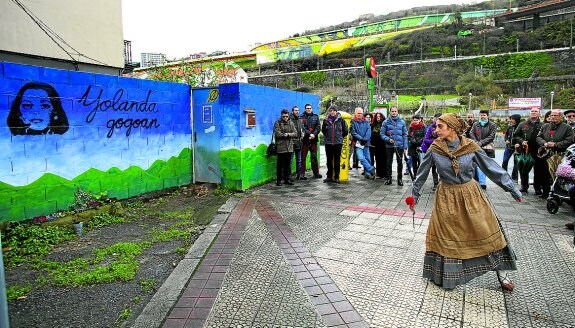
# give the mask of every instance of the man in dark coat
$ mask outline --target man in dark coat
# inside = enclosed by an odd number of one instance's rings
[[[504,169],[507,171],[509,161],[513,155],[515,151],[513,140],[513,136],[514,130],[518,127],[521,117],[519,114],[514,114],[509,116],[509,124],[505,133],[505,142],[506,144],[503,156],[502,167]],[[514,160],[514,166],[512,170],[512,174],[511,176],[513,180],[517,182],[518,178],[518,172],[516,164]]]
[[[540,147],[544,147],[551,153],[555,152],[562,156],[567,148],[573,143],[574,134],[573,130],[570,126],[563,122],[563,113],[559,110],[552,110],[550,117],[550,123],[545,124],[542,126],[536,139],[537,143]],[[544,177],[542,181],[542,185],[543,193],[542,198],[547,198],[549,194],[552,180],[554,176],[554,172],[556,168],[550,167],[547,161],[545,163],[547,168],[544,172]]]
[[[469,138],[477,143],[485,152],[490,158],[495,158],[495,154],[494,141],[497,127],[496,124],[489,120],[489,110],[480,110],[480,117],[479,121],[475,122],[471,128],[469,135]],[[486,190],[486,177],[484,173],[477,167],[477,179],[482,189]]]
[[[540,111],[537,107],[530,110],[529,118],[518,125],[513,134],[513,143],[515,148],[528,147],[529,152],[528,153],[534,160],[534,176],[533,185],[536,195],[542,195],[542,180],[544,165],[544,160],[543,160],[536,156],[539,147],[536,140],[537,135],[543,123],[540,119]],[[520,173],[519,171],[521,188],[520,191],[527,194],[529,186],[529,171],[525,171]]]
[[[328,116],[324,119],[321,130],[324,137],[327,169],[326,178],[322,181],[326,183],[330,182],[340,183],[339,176],[340,178],[340,164],[343,140],[348,134],[348,126],[347,124],[338,112],[336,107],[333,105],[328,108]]]
[[[302,176],[305,176],[307,154],[310,153],[311,164],[313,173],[313,178],[319,178],[323,177],[319,173],[319,166],[317,158],[318,135],[320,131],[320,123],[319,116],[312,111],[312,104],[306,104],[304,108],[304,112],[301,117],[304,133],[302,140]]]
[[[293,140],[296,136],[296,130],[289,118],[289,112],[286,108],[281,111],[281,117],[275,122],[273,131],[277,147],[276,177],[277,177],[276,185],[281,186],[282,184],[293,185],[293,182],[289,181],[290,173],[290,160],[292,156],[293,148]]]
[[[291,167],[291,163],[295,157],[296,163],[296,180],[304,180],[308,179],[302,174],[302,161],[301,150],[302,146],[303,126],[299,113],[299,106],[293,106],[291,116],[290,114],[290,119],[294,125],[296,132],[297,136],[293,140],[293,152],[294,156],[291,157],[290,162],[290,169]]]
[[[421,160],[421,153],[422,155],[421,146],[423,141],[426,136],[427,128],[424,123],[422,117],[418,114],[412,115],[412,121],[408,129],[408,155],[412,158],[413,172],[414,176],[416,176]]]

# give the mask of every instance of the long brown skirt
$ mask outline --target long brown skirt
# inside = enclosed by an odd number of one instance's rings
[[[434,281],[437,285],[447,288],[453,288],[489,271],[498,270],[516,270],[515,256],[491,205],[479,185],[474,179],[464,184],[456,185],[440,184],[435,195],[433,211],[426,237],[426,252],[424,260],[423,276]]]

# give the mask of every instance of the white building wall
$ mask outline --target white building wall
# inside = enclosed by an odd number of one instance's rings
[[[75,62],[120,68],[124,66],[123,51],[123,37],[121,0],[19,0],[15,2],[10,0],[1,0],[0,5],[0,51],[59,59]],[[26,7],[51,30],[61,37],[68,45],[52,36],[70,55],[63,50],[15,3],[20,2]]]

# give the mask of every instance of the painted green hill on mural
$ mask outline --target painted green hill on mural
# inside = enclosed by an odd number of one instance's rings
[[[191,148],[184,148],[177,157],[175,156],[166,161],[157,160],[146,170],[136,166],[132,166],[124,170],[114,167],[104,171],[91,168],[71,180],[66,179],[50,173],[45,174],[35,181],[25,186],[14,186],[0,182],[0,221],[17,221],[31,218],[35,216],[46,215],[63,210],[67,210],[74,200],[74,196],[77,188],[95,194],[106,192],[109,197],[120,199],[136,196],[148,192],[191,183],[192,174],[191,155]]]

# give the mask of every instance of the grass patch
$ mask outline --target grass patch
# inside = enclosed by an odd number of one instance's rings
[[[141,279],[140,281],[140,285],[142,289],[142,292],[147,293],[151,293],[149,292],[155,291],[156,288],[155,283],[155,279],[153,278],[149,279]]]
[[[115,322],[115,327],[120,327],[132,314],[132,310],[130,306],[126,305],[124,309],[120,312],[118,317]]]
[[[10,249],[4,256],[5,266],[10,267],[26,263],[33,263],[50,252],[53,246],[68,240],[75,238],[75,236],[71,229],[63,227],[52,225],[47,226],[31,224],[17,224],[10,228],[8,239],[3,238],[3,247]]]
[[[133,279],[139,267],[136,257],[140,255],[144,249],[143,245],[136,243],[127,243],[121,242],[111,246],[95,250],[93,260],[81,258],[66,262],[51,262],[45,261],[42,266],[43,269],[48,271],[49,276],[55,285],[78,286],[83,286],[104,283],[109,283],[115,281],[129,281]]]
[[[6,288],[6,296],[8,301],[10,301],[18,299],[18,298],[26,296],[32,290],[32,286],[31,285],[28,285],[24,286],[10,286]]]

